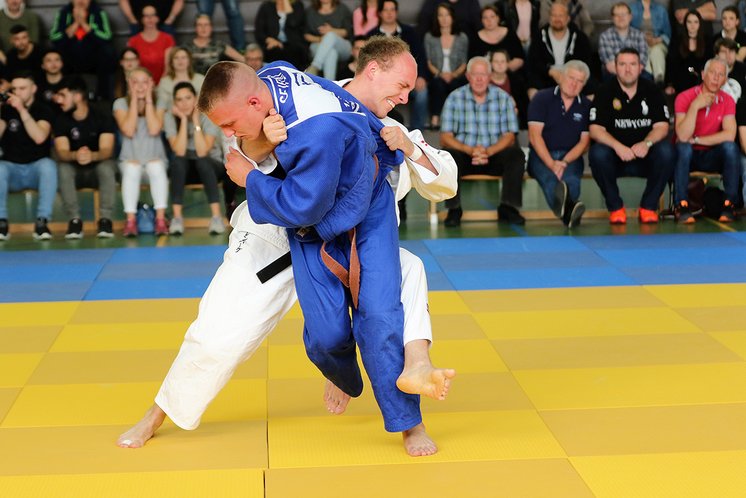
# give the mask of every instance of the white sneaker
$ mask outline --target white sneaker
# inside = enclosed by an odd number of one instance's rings
[[[169,235],[183,235],[184,231],[184,226],[182,218],[173,218],[170,223],[169,230]]]
[[[210,235],[215,235],[222,234],[226,231],[222,216],[213,216],[210,221],[208,231]]]

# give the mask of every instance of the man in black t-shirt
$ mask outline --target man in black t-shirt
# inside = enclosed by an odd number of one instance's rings
[[[49,49],[44,53],[41,62],[42,77],[36,81],[37,87],[37,99],[47,104],[56,116],[59,111],[59,107],[54,100],[55,95],[59,89],[63,76],[64,62],[61,53],[55,49]]]
[[[88,187],[98,187],[100,192],[100,203],[97,236],[101,238],[113,237],[112,224],[111,220],[116,188],[116,163],[113,157],[115,127],[112,116],[96,112],[89,106],[86,85],[80,77],[65,77],[62,81],[55,97],[63,112],[57,117],[54,126],[54,144],[59,161],[59,186],[64,208],[69,220],[66,239],[80,239],[83,235],[83,228],[77,194],[77,188]]]
[[[675,149],[667,138],[669,127],[669,115],[663,94],[653,83],[639,77],[643,69],[638,52],[632,48],[624,48],[616,55],[615,62],[617,77],[599,87],[590,112],[590,136],[594,142],[589,151],[589,161],[593,176],[605,198],[611,224],[626,224],[626,211],[617,184],[617,178],[630,176],[646,178],[647,182],[640,203],[638,218],[643,223],[657,223],[659,199],[672,174],[676,158]]]
[[[14,25],[10,31],[12,48],[6,53],[5,74],[5,78],[9,81],[15,74],[25,72],[31,72],[37,82],[41,74],[41,67],[42,51],[40,47],[32,42],[28,31],[26,27],[22,25]]]
[[[50,158],[49,138],[52,119],[50,110],[43,104],[35,100],[36,87],[33,77],[30,73],[16,75],[11,81],[11,93],[7,101],[0,106],[0,143],[3,153],[0,163],[0,240],[6,240],[9,236],[9,227],[7,217],[7,200],[8,192],[26,189],[36,189],[39,193],[34,238],[38,240],[49,240],[52,236],[47,224],[52,213],[53,203],[57,188],[57,170],[55,162]]]

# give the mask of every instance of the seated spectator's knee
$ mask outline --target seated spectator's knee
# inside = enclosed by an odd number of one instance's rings
[[[612,148],[606,145],[598,143],[595,143],[591,145],[589,152],[589,160],[591,169],[607,169],[615,166],[615,159],[616,154]]]
[[[662,166],[668,165],[668,163],[674,163],[676,159],[677,149],[666,139],[665,139],[653,145],[649,153],[654,157],[656,162],[667,163]]]
[[[685,142],[677,142],[675,149],[677,156],[677,164],[686,165],[688,166],[690,164],[693,153],[693,148],[692,144]]]
[[[737,144],[732,141],[727,141],[720,144],[719,146],[724,154],[729,155],[733,157],[738,157],[739,153],[739,149]]]
[[[331,31],[329,31],[321,37],[321,41],[322,43],[325,41],[329,42],[331,41],[335,41],[335,39],[339,37],[335,32]]]

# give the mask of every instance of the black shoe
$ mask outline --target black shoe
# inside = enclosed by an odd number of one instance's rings
[[[554,201],[551,207],[555,216],[563,220],[566,213],[566,207],[573,207],[568,205],[569,191],[567,185],[564,181],[559,181],[555,187],[554,192]]]
[[[0,219],[0,241],[5,241],[9,239],[10,238],[9,229],[9,224],[7,219]]]
[[[729,223],[735,221],[736,217],[734,205],[732,202],[727,202],[727,204],[724,204],[723,208],[719,217],[718,221],[722,223]]]
[[[406,222],[407,218],[406,197],[398,201],[399,215],[400,222]]]
[[[83,224],[81,219],[77,218],[74,218],[69,221],[67,231],[65,235],[65,239],[70,240],[75,240],[83,238]]]
[[[114,236],[113,229],[113,225],[111,220],[106,218],[102,218],[98,221],[97,238],[113,238]]]
[[[500,204],[498,208],[498,222],[503,223],[521,225],[525,225],[525,219],[515,207],[504,204]]]
[[[37,218],[35,225],[35,229],[33,235],[34,240],[49,240],[53,237],[47,225],[48,221],[47,218]]]
[[[683,202],[676,207],[675,212],[676,221],[681,224],[690,224],[696,221],[687,202],[685,205]]]
[[[445,219],[444,224],[447,227],[456,227],[460,226],[462,214],[463,212],[461,208],[455,208],[453,209],[449,209],[447,216]]]
[[[586,208],[582,202],[573,203],[570,200],[570,205],[565,210],[564,215],[562,219],[564,224],[569,228],[575,227],[579,225]]]

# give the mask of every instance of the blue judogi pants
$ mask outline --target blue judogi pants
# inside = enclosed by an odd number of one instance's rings
[[[396,387],[396,380],[404,367],[403,334],[403,311],[401,303],[401,275],[398,244],[398,231],[392,190],[386,181],[385,175],[379,174],[373,188],[373,196],[367,216],[357,227],[357,247],[361,267],[359,304],[357,309],[352,308],[352,324],[350,320],[351,297],[348,290],[325,265],[320,256],[321,241],[316,234],[300,238],[293,229],[288,231],[297,293],[305,318],[304,341],[309,358],[330,381],[351,396],[356,397],[362,393],[363,382],[356,356],[355,343],[359,346],[363,363],[370,379],[374,394],[382,413],[386,430],[390,432],[402,432],[422,422],[419,404],[419,396],[403,393]],[[345,233],[326,245],[327,252],[345,267],[349,268],[350,240]]]

